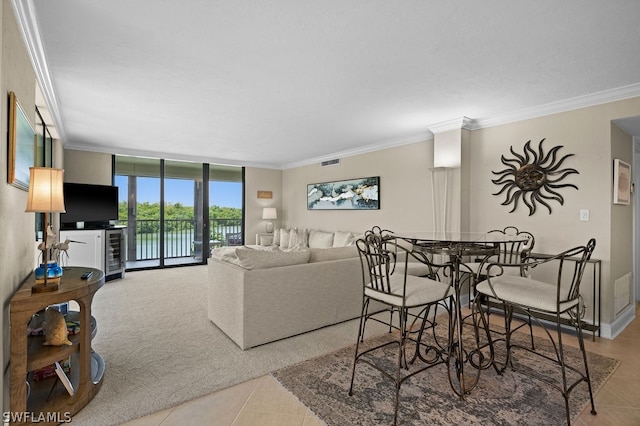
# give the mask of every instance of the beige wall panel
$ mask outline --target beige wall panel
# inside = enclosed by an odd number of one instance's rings
[[[628,205],[611,204],[611,278],[612,288],[615,280],[628,273],[633,271],[633,226],[633,208],[632,204]],[[612,124],[611,127],[611,163],[613,163],[613,159],[619,159],[633,166],[633,138],[618,127]],[[610,199],[613,200],[613,169],[609,179],[611,191]],[[614,306],[615,298],[615,294],[610,294],[610,305]],[[632,166],[632,174],[634,171]]]
[[[245,244],[255,244],[255,234],[266,232],[266,222],[262,218],[262,209],[265,207],[275,207],[277,210],[278,219],[272,222],[276,226],[282,222],[282,170],[277,170],[260,168],[246,167],[245,172]],[[272,199],[257,198],[257,191],[272,191]]]
[[[112,154],[65,149],[64,152],[65,176],[64,175],[65,182],[80,183],[102,185],[112,185]]]
[[[632,232],[631,216],[626,216],[612,228],[612,167],[611,120],[638,115],[640,111],[640,97],[484,129],[472,132],[470,149],[471,167],[471,229],[479,231],[500,228],[506,225],[513,225],[533,233],[536,237],[535,252],[556,253],[572,246],[585,244],[590,237],[596,238],[597,246],[593,256],[602,260],[603,293],[602,298],[602,322],[609,323],[614,320],[612,312],[612,282],[611,265],[612,241],[617,245],[616,251],[633,251],[628,238],[618,238],[623,234]],[[559,190],[564,199],[564,206],[551,200],[552,214],[548,213],[545,207],[539,205],[536,213],[530,216],[527,208],[521,203],[516,211],[509,213],[512,206],[500,206],[506,197],[493,195],[499,188],[490,181],[495,177],[491,172],[504,169],[500,159],[501,155],[512,158],[508,148],[512,145],[517,153],[522,153],[525,142],[531,140],[535,150],[542,138],[546,138],[544,145],[545,152],[557,145],[564,146],[558,154],[576,154],[565,161],[564,166],[578,169],[579,175],[569,175],[565,182],[575,184],[579,189],[564,188]],[[589,209],[590,219],[587,223],[579,220],[580,209]],[[616,275],[621,275],[621,269],[628,269],[624,266],[616,269]]]
[[[340,164],[322,167],[319,163],[283,171],[283,213],[281,222],[287,226],[302,227],[330,230],[348,230],[361,232],[376,225],[394,230],[433,230],[431,175],[429,170],[433,165],[433,140],[429,140],[350,157],[342,158]],[[306,193],[307,184],[364,177],[380,175],[380,210],[307,210]]]
[[[7,149],[6,136],[8,132],[8,100],[8,92],[14,91],[33,126],[35,122],[35,106],[36,78],[9,1],[3,0],[0,9],[0,43],[1,49],[0,62],[1,72],[0,93],[2,101],[0,103],[0,133],[3,137],[0,147],[0,174],[3,184],[0,184],[0,234],[3,240],[11,243],[5,246],[0,257],[0,293],[3,308],[0,317],[0,327],[2,327],[2,349],[0,353],[3,371],[5,371],[9,362],[9,301],[15,290],[31,272],[35,263],[35,221],[33,213],[25,213],[27,198],[27,192],[7,184]],[[8,375],[4,375],[1,399],[6,412],[8,408]]]

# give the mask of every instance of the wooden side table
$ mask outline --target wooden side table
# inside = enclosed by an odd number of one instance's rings
[[[91,350],[92,324],[91,305],[96,291],[104,285],[105,279],[103,271],[94,268],[80,267],[65,267],[58,291],[43,293],[32,293],[31,288],[35,281],[33,272],[26,280],[10,300],[11,353],[10,380],[10,408],[12,417],[28,414],[31,418],[14,417],[14,422],[45,424],[56,424],[67,420],[86,405],[97,393],[102,383],[102,374],[92,373],[92,357],[99,365],[103,359]],[[80,307],[78,315],[80,326],[79,334],[69,336],[72,346],[43,346],[44,336],[27,336],[27,327],[33,315],[50,305],[69,301],[74,299]],[[39,389],[35,386],[31,386],[31,395],[27,400],[27,376],[29,372],[47,366],[71,356],[78,361],[71,365],[72,372],[71,379],[75,392],[71,397],[65,390],[49,395],[49,389]],[[94,272],[89,279],[81,280],[81,275],[88,271]]]

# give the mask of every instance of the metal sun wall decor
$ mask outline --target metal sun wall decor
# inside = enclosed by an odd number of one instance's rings
[[[308,210],[371,210],[380,208],[379,201],[379,177],[368,177],[362,178],[332,182],[309,184],[307,186],[307,206]]]
[[[516,158],[507,158],[502,154],[501,161],[507,168],[500,171],[491,171],[499,177],[491,181],[502,188],[492,195],[499,195],[505,193],[505,201],[500,205],[508,205],[514,203],[510,213],[514,212],[517,208],[520,200],[529,208],[529,217],[535,213],[538,203],[545,206],[551,215],[552,210],[547,200],[554,200],[563,205],[565,199],[555,190],[567,187],[578,189],[576,185],[567,183],[561,184],[559,183],[569,175],[580,173],[572,168],[561,168],[565,160],[575,154],[567,154],[558,159],[558,152],[563,146],[555,146],[545,154],[542,146],[545,139],[543,138],[539,144],[537,153],[531,146],[531,140],[527,141],[524,147],[524,155],[517,154],[511,145],[510,152]]]

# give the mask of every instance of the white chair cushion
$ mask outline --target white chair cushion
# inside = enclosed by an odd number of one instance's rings
[[[547,312],[557,312],[557,287],[548,283],[528,278],[508,275],[504,275],[496,277],[490,279],[491,287],[487,280],[478,283],[476,287],[476,291],[488,296],[493,297],[492,287],[496,295],[500,300],[532,308],[532,309]],[[559,313],[564,312],[579,303],[578,298],[561,303]]]
[[[450,285],[437,281],[426,278],[407,275],[405,306],[410,307],[424,305],[441,300],[453,294],[453,289]],[[365,288],[365,295],[373,299],[395,306],[402,306],[402,294],[404,282],[404,276],[394,274],[390,277],[391,281],[391,294],[375,290],[370,285]]]

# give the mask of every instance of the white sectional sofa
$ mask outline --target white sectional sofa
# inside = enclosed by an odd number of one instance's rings
[[[329,232],[313,230],[286,230],[276,229],[269,246],[226,247],[214,250],[214,255],[209,259],[208,306],[208,318],[235,342],[240,348],[245,349],[359,317],[362,305],[362,273],[355,239],[359,236],[349,232]]]

